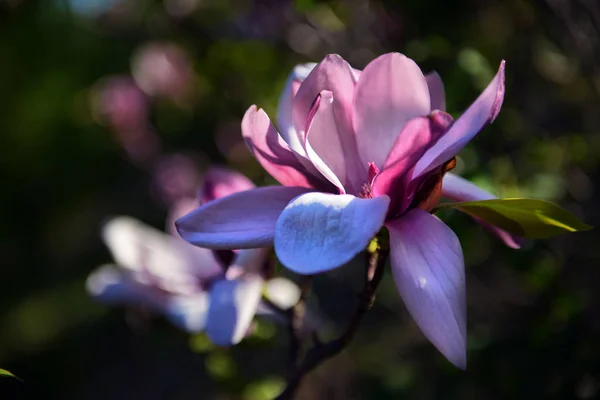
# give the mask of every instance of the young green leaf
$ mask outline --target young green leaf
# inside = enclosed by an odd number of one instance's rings
[[[580,220],[573,214],[553,203],[547,201],[534,199],[509,198],[507,199],[496,199],[470,202],[454,203],[445,206],[458,209],[516,235],[532,239],[547,238],[564,233],[589,230],[593,228]]]
[[[4,369],[1,369],[0,367],[0,377],[10,377],[18,380],[22,380],[16,376],[9,371]]]

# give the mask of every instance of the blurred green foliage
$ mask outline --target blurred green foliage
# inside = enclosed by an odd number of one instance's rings
[[[107,2],[101,7],[82,0],[0,0],[0,175],[3,185],[0,212],[0,255],[3,259],[0,293],[0,364],[26,381],[0,379],[0,398],[62,399],[268,399],[282,387],[287,353],[286,330],[259,322],[254,335],[234,349],[213,349],[202,336],[191,338],[139,310],[117,309],[95,304],[85,292],[84,281],[91,269],[111,259],[98,234],[99,226],[110,215],[127,214],[162,228],[167,208],[153,188],[152,167],[131,161],[111,127],[94,111],[94,95],[108,76],[131,76],[133,55],[148,42],[175,43],[189,56],[193,72],[184,100],[150,95],[148,124],[165,151],[193,154],[201,170],[211,163],[225,163],[242,171],[259,184],[271,182],[245,149],[238,130],[243,112],[256,103],[274,117],[279,93],[290,70],[298,62],[319,61],[326,53],[337,52],[359,69],[382,52],[400,51],[415,59],[425,71],[436,69],[445,81],[448,110],[456,115],[468,106],[490,79],[502,59],[507,61],[507,94],[500,117],[461,154],[456,171],[503,196],[540,198],[557,202],[592,225],[600,225],[598,183],[600,159],[600,7],[593,1],[443,1],[129,0]],[[469,366],[466,373],[455,369],[425,340],[407,314],[390,279],[384,279],[376,305],[349,349],[308,377],[298,399],[565,398],[592,399],[600,393],[600,319],[598,235],[593,231],[529,243],[520,252],[507,249],[458,212],[443,214],[461,239],[467,264],[469,327]],[[354,288],[343,272],[317,278],[314,300],[330,322],[327,333],[341,329],[354,303]]]

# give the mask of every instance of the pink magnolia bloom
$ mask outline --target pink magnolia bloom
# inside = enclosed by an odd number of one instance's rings
[[[472,105],[456,121],[444,111],[443,84],[437,75],[424,76],[415,62],[401,54],[389,53],[374,59],[363,71],[357,71],[338,55],[330,55],[311,70],[306,66],[298,68],[292,73],[281,99],[278,133],[263,110],[252,105],[242,120],[242,132],[250,149],[265,169],[284,186],[270,186],[237,193],[202,206],[177,222],[178,231],[189,243],[211,248],[247,248],[274,244],[277,256],[286,267],[300,274],[314,274],[330,270],[345,264],[364,249],[384,225],[389,230],[391,264],[394,280],[407,308],[425,335],[451,362],[460,367],[466,366],[466,324],[464,259],[459,241],[452,230],[430,212],[439,199],[443,188],[450,197],[460,198],[465,193],[457,187],[465,183],[459,178],[442,181],[446,171],[453,167],[454,157],[473,137],[496,118],[504,97],[504,61],[493,80]]]
[[[115,259],[116,265],[105,265],[93,272],[88,279],[87,288],[91,295],[103,302],[128,304],[142,306],[162,314],[176,326],[189,332],[204,331],[215,344],[224,346],[238,343],[245,337],[256,314],[265,314],[277,317],[260,302],[264,290],[270,301],[283,309],[293,306],[299,299],[299,290],[295,284],[282,278],[270,278],[271,271],[267,266],[269,250],[265,248],[242,250],[226,255],[230,262],[223,261],[215,251],[190,245],[178,237],[166,234],[129,217],[115,217],[103,227],[103,238]],[[182,200],[173,207],[167,228],[172,231],[172,221],[196,207],[198,202],[188,198]],[[232,188],[245,187],[252,182],[238,173],[219,168],[217,175],[226,177]],[[207,178],[207,185],[220,185]]]

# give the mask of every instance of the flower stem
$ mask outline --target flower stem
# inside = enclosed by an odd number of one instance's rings
[[[288,376],[286,389],[274,400],[279,400],[292,399],[305,376],[314,369],[325,361],[340,353],[352,340],[364,316],[371,308],[374,302],[376,290],[383,276],[385,264],[389,255],[389,249],[383,249],[378,246],[374,251],[368,252],[368,265],[365,271],[365,285],[358,297],[358,306],[345,332],[338,338],[326,343],[321,343],[320,340],[315,340],[315,344],[305,354],[301,362],[293,368]],[[298,337],[298,332],[293,329],[292,336],[292,344],[297,346],[299,342]]]

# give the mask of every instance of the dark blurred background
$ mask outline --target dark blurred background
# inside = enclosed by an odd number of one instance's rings
[[[90,271],[112,259],[99,237],[99,228],[109,215],[127,214],[162,229],[172,193],[193,188],[207,166],[216,162],[241,170],[259,185],[269,180],[245,148],[240,135],[240,119],[251,104],[259,104],[274,118],[278,97],[289,71],[296,63],[320,60],[327,53],[339,53],[358,69],[383,52],[400,51],[415,59],[425,72],[436,69],[445,81],[448,109],[455,115],[465,109],[492,77],[502,58],[507,62],[507,93],[500,117],[461,153],[457,172],[505,197],[528,196],[555,201],[593,225],[599,225],[600,105],[600,4],[594,0],[321,1],[309,0],[0,0],[0,366],[18,375],[24,382],[0,377],[0,399],[269,399],[282,388],[287,341],[285,329],[261,320],[252,336],[233,349],[213,349],[203,335],[189,336],[142,311],[101,305],[90,299],[83,284]],[[520,251],[509,250],[466,217],[451,212],[443,215],[461,239],[467,264],[469,363],[466,373],[453,367],[425,340],[407,314],[390,279],[384,280],[376,305],[347,350],[306,378],[299,399],[411,399],[598,398],[600,394],[600,244],[596,230],[528,244]],[[317,278],[313,302],[327,321],[330,333],[342,328],[354,302],[354,289],[341,272]]]

